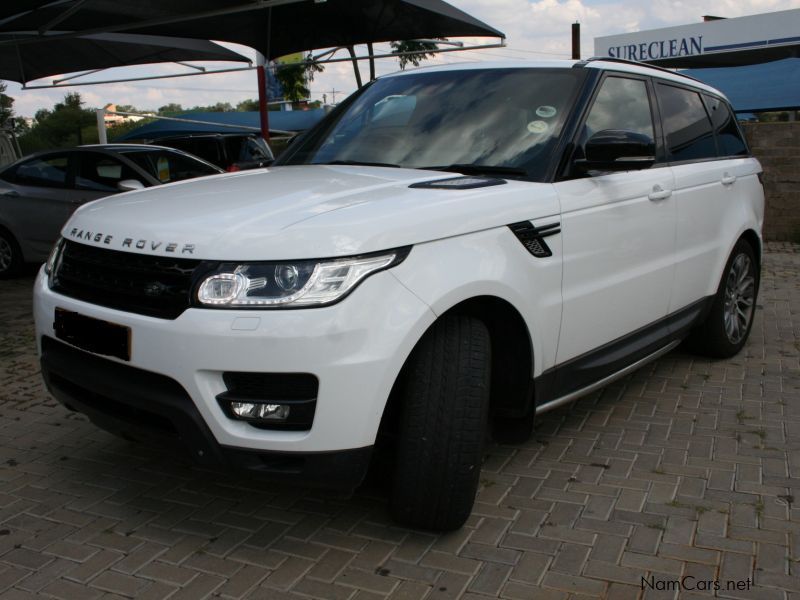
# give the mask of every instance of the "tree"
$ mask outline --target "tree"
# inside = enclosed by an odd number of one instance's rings
[[[300,62],[277,66],[275,76],[283,91],[283,99],[293,102],[307,99],[310,94],[310,90],[308,84],[314,80],[315,74],[323,71],[324,67],[315,62],[310,53]]]
[[[434,56],[434,51],[438,49],[438,44],[430,42],[408,41],[401,41],[397,42],[391,42],[392,54],[398,55],[399,65],[402,71],[410,64],[416,67],[420,65],[420,62]],[[403,54],[409,52],[418,52],[418,54]]]
[[[116,106],[116,110],[120,112],[128,112],[132,113],[143,112],[138,110],[135,106],[131,105],[123,105],[117,104]]]
[[[157,114],[164,116],[169,116],[185,112],[181,104],[174,103],[170,103],[163,106],[158,109]]]
[[[44,109],[37,111],[35,125],[19,139],[23,152],[27,154],[34,151],[69,147],[81,144],[97,142],[96,117],[94,110],[83,107],[83,101],[78,93],[69,93],[64,97],[63,101],[56,104],[52,110]]]
[[[259,99],[247,99],[238,103],[236,107],[236,111],[241,112],[251,112],[259,110]]]
[[[4,125],[9,118],[13,117],[13,107],[14,99],[5,94],[7,87],[5,83],[0,82],[0,128]]]
[[[189,109],[185,112],[230,112],[234,111],[233,106],[228,102],[217,102],[216,104],[205,106],[196,106]]]

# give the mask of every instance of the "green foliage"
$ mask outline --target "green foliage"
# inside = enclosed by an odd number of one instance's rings
[[[434,56],[434,51],[438,49],[438,44],[428,42],[406,41],[400,41],[398,42],[391,42],[392,54],[398,55],[400,69],[404,70],[408,65],[419,66],[422,61]],[[418,54],[401,54],[407,52],[421,52]]]
[[[0,82],[0,128],[5,124],[7,120],[13,116],[13,107],[14,99],[5,94],[7,87],[5,83]]]
[[[183,112],[230,112],[234,111],[233,106],[228,102],[218,102],[214,105],[202,106],[195,106]]]
[[[36,112],[36,122],[32,128],[19,138],[19,142],[24,154],[42,150],[72,147],[77,145],[97,142],[98,136],[96,128],[96,115],[92,109],[83,108],[83,102],[78,93],[70,93],[65,96],[63,101],[55,105],[52,110],[42,109]]]
[[[186,112],[182,106],[182,105],[175,103],[170,103],[159,108],[156,113],[162,116],[174,116],[174,115]]]
[[[315,74],[323,71],[324,67],[313,61],[309,53],[302,62],[295,63],[287,65],[278,65],[275,76],[283,91],[283,96],[286,101],[296,102],[302,100],[307,99],[310,94],[309,83],[313,81]]]
[[[258,99],[248,99],[242,101],[238,103],[236,107],[236,111],[241,112],[251,112],[259,110],[259,103]]]

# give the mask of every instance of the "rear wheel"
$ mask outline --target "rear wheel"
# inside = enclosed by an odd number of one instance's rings
[[[402,410],[391,506],[394,518],[404,525],[435,530],[453,530],[462,526],[471,512],[477,490],[483,454],[489,407],[491,350],[489,332],[482,321],[468,316],[453,315],[443,317],[428,331],[415,349],[404,370],[402,385]]]
[[[17,243],[13,236],[6,230],[0,228],[0,279],[4,279],[12,277],[18,273],[22,266],[23,262],[21,252]]]
[[[700,354],[715,358],[728,358],[739,352],[746,342],[752,327],[760,276],[760,270],[752,246],[745,239],[740,239],[735,246],[726,265],[713,305],[706,320],[692,332],[689,341],[693,350]]]

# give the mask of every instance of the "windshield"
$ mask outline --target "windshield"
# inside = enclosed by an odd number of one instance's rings
[[[543,178],[551,155],[586,70],[570,69],[525,69],[511,68],[424,72],[380,79],[365,89],[341,110],[335,112],[288,152],[280,164],[375,164],[405,167],[477,172],[482,168],[489,172],[538,180]]]

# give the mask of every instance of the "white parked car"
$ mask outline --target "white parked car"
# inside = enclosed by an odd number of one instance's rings
[[[742,349],[751,328],[759,282],[763,197],[759,162],[751,156],[727,102],[718,91],[682,75],[620,60],[482,63],[414,70],[383,77],[356,93],[298,141],[268,170],[222,175],[123,194],[89,204],[75,212],[35,285],[35,319],[44,377],[53,396],[101,426],[130,438],[178,441],[203,465],[235,466],[268,475],[353,488],[361,482],[376,446],[395,450],[392,515],[406,525],[438,529],[458,528],[470,513],[478,485],[487,428],[500,441],[520,441],[530,433],[535,415],[577,398],[666,353],[686,337],[702,355],[727,358]]]

